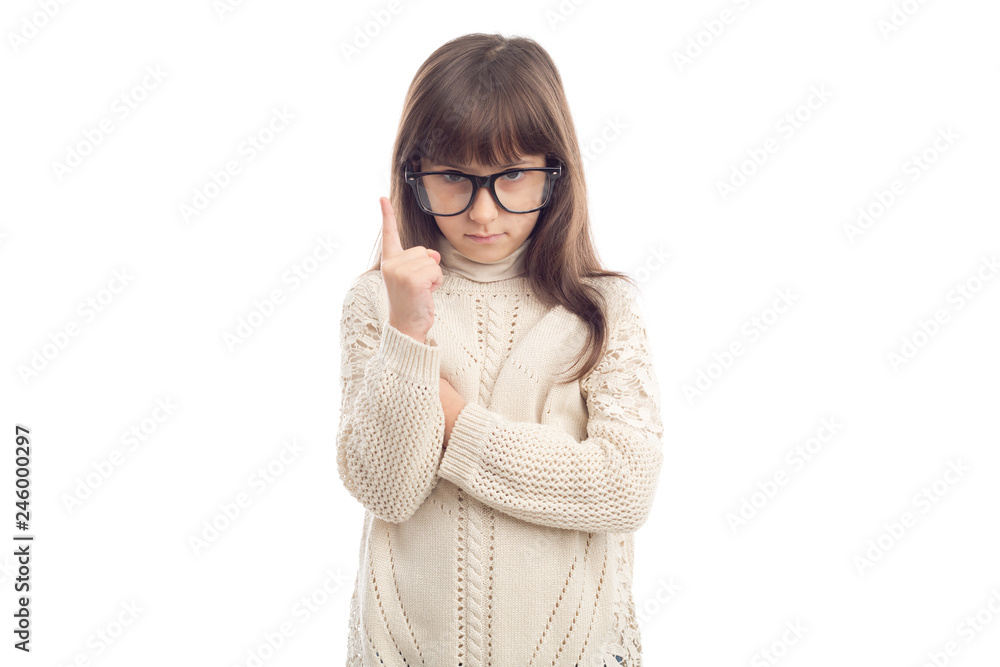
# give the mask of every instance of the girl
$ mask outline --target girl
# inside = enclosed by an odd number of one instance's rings
[[[421,65],[408,91],[393,151],[390,199],[382,198],[381,259],[351,284],[341,311],[342,401],[337,443],[338,472],[346,488],[366,509],[355,584],[350,606],[348,666],[505,667],[641,667],[641,646],[632,593],[633,533],[647,520],[662,462],[658,385],[634,282],[626,274],[602,269],[591,240],[580,149],[559,73],[547,52],[528,38],[471,33],[442,45]]]

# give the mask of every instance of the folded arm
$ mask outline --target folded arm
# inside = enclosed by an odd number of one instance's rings
[[[380,519],[395,523],[406,521],[431,493],[435,484],[444,433],[444,416],[440,400],[440,349],[432,338],[420,343],[386,323],[380,325],[373,306],[374,300],[370,290],[371,282],[363,276],[352,284],[344,301],[340,326],[341,356],[341,409],[337,440],[337,462],[339,475],[349,493]]]
[[[580,383],[588,410],[587,437],[581,442],[555,426],[513,421],[472,402],[460,411],[439,466],[438,475],[455,483],[482,502],[522,520],[548,526],[592,532],[633,532],[644,523],[650,511],[662,462],[660,399],[643,317],[634,298],[627,298],[615,308],[610,308],[608,346],[597,367]]]

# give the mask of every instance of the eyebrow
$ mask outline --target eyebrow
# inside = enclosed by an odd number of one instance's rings
[[[529,159],[522,159],[521,161],[503,166],[500,168],[503,170],[518,166],[522,166],[529,163]],[[441,167],[446,167],[457,170],[462,171],[466,168],[442,163],[431,163]]]

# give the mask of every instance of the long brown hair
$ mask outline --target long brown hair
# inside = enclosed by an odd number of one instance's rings
[[[556,181],[549,205],[541,211],[529,237],[533,240],[525,253],[525,270],[535,295],[546,308],[560,305],[582,318],[589,330],[586,347],[576,358],[571,367],[586,357],[584,365],[564,383],[580,380],[597,366],[606,344],[607,329],[606,304],[601,293],[582,278],[615,277],[636,284],[629,274],[603,269],[592,239],[582,161],[577,136],[558,70],[548,53],[531,38],[475,33],[457,37],[435,50],[417,71],[406,96],[393,150],[390,199],[397,219],[401,245],[405,248],[420,246],[437,250],[440,232],[433,217],[421,211],[403,179],[404,164],[418,171],[420,159],[449,164],[466,164],[475,161],[491,167],[514,163],[526,155],[540,154],[563,163],[562,176]],[[381,232],[375,243],[375,260],[369,271],[381,268]]]

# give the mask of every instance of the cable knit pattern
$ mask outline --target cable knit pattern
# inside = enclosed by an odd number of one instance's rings
[[[534,296],[523,267],[526,243],[501,261],[482,265],[462,255],[442,237],[440,247],[445,280],[434,294],[436,320],[423,344],[388,325],[388,301],[380,271],[370,271],[353,281],[344,300],[341,322],[341,411],[337,442],[338,471],[346,489],[365,509],[356,582],[350,601],[347,667],[401,666],[462,667],[641,667],[641,643],[632,594],[633,532],[646,523],[662,463],[660,397],[644,321],[634,288],[619,279],[590,279],[607,300],[609,337],[599,364],[580,382],[556,385],[557,373],[566,369],[587,340],[583,320],[561,307],[544,308]],[[466,400],[443,452],[444,419],[437,378],[445,377]]]

